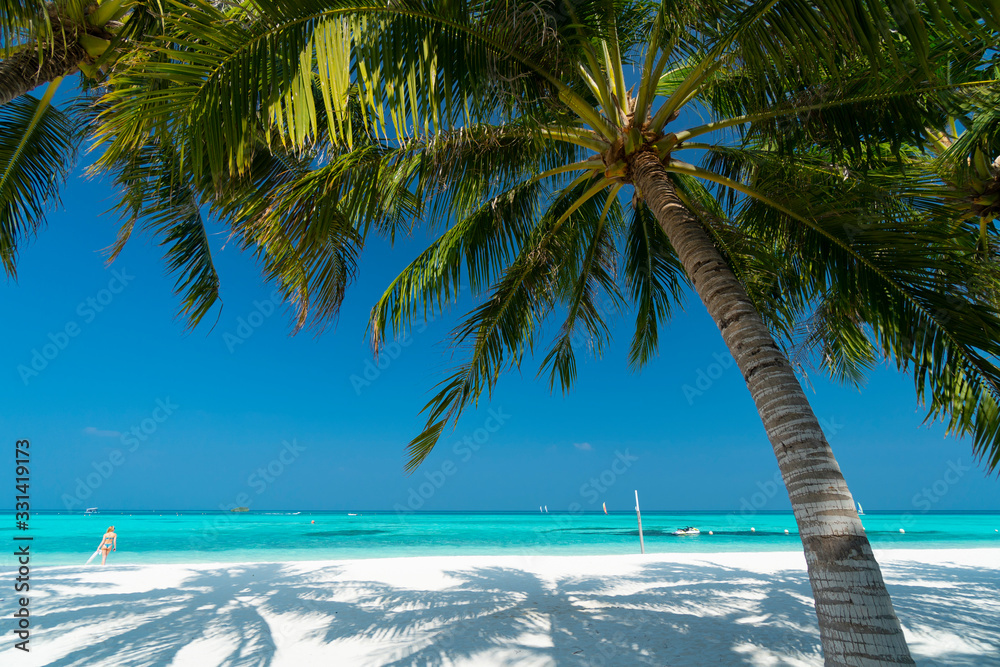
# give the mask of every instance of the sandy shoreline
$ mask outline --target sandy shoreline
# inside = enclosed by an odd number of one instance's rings
[[[352,666],[401,665],[661,665],[821,665],[817,629],[801,552],[631,555],[627,556],[472,556],[266,563],[37,568],[31,572],[31,653],[14,650],[10,623],[5,623],[0,665],[269,665],[274,666],[323,665]],[[1000,549],[959,549],[951,550],[882,550],[877,553],[918,665],[1000,666]],[[13,584],[4,583],[0,612],[8,620],[14,611]],[[13,582],[12,572],[0,569],[0,581]]]

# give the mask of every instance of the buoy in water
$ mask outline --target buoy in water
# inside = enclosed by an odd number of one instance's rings
[[[313,520],[312,519],[311,524],[315,524],[315,520]]]
[[[709,531],[709,535],[713,535],[713,531]]]
[[[901,533],[905,533],[905,530],[902,528],[900,528],[899,531]]]
[[[755,528],[753,527],[750,528],[751,532],[755,532]]]
[[[789,534],[789,530],[787,529],[785,529],[784,532],[785,534]]]

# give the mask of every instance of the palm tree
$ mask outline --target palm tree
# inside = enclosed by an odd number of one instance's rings
[[[943,81],[935,75],[925,37],[935,24],[916,13],[892,13],[882,3],[698,2],[646,5],[606,1],[520,4],[401,0],[379,8],[328,0],[276,0],[223,10],[197,2],[175,18],[165,44],[135,56],[110,78],[98,119],[103,161],[127,186],[151,171],[135,161],[139,151],[217,208],[248,246],[280,262],[269,275],[301,302],[318,283],[342,293],[344,273],[313,266],[328,248],[357,247],[372,223],[393,234],[402,212],[440,220],[447,230],[394,281],[371,315],[375,346],[456,297],[462,279],[483,299],[454,333],[468,355],[427,406],[427,427],[410,445],[410,470],[427,456],[445,428],[534,348],[543,320],[561,306],[567,316],[542,365],[565,390],[575,378],[575,339],[582,331],[598,354],[609,335],[598,297],[635,304],[637,319],[630,362],[638,368],[656,352],[657,329],[689,283],[717,325],[744,378],[772,444],[802,536],[827,665],[914,664],[843,475],[776,335],[788,331],[791,319],[813,306],[840,325],[839,350],[861,341],[913,371],[919,396],[996,464],[1000,371],[994,366],[1000,318],[970,286],[977,272],[949,239],[967,230],[942,194],[929,182],[900,181],[901,145],[924,140],[943,115],[937,94],[981,87],[983,82]],[[169,197],[138,200],[125,226],[146,215],[196,247],[201,233],[170,225]],[[997,27],[987,9],[968,18],[969,31]],[[712,123],[690,123],[692,106],[713,114]],[[626,86],[631,59],[641,65],[636,86]],[[262,159],[271,180],[255,189]],[[703,167],[682,160],[685,154],[708,156]],[[624,265],[624,292],[618,287],[617,257]],[[633,192],[631,220],[620,197]],[[948,2],[927,4],[933,19]],[[858,175],[845,166],[857,163],[871,173]],[[184,283],[195,300],[202,287]]]

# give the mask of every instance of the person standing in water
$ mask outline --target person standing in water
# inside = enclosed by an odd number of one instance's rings
[[[114,526],[110,526],[107,530],[103,537],[103,540],[99,548],[102,554],[102,565],[104,565],[109,554],[112,550],[116,551],[117,543],[117,536]]]

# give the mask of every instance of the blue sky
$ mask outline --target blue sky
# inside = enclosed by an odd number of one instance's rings
[[[366,250],[359,279],[350,291],[337,326],[319,338],[305,332],[293,337],[283,308],[267,316],[270,289],[262,283],[253,260],[216,236],[216,258],[222,276],[224,307],[217,323],[188,332],[174,316],[178,305],[155,242],[137,237],[110,269],[99,252],[114,239],[116,220],[102,213],[111,204],[112,190],[99,182],[75,178],[64,191],[65,209],[52,215],[49,226],[21,255],[19,283],[0,286],[5,306],[2,430],[6,437],[32,440],[32,501],[35,508],[208,508],[247,503],[256,509],[361,509],[530,510],[544,504],[554,511],[578,502],[586,509],[631,509],[634,488],[648,509],[787,509],[787,497],[772,484],[778,468],[748,394],[702,304],[692,300],[663,334],[660,356],[638,376],[627,371],[625,360],[631,325],[623,319],[615,326],[616,342],[602,360],[581,359],[578,385],[569,396],[550,395],[546,381],[535,378],[536,363],[502,380],[491,402],[468,414],[413,477],[403,474],[404,446],[423,424],[418,412],[451,361],[443,343],[455,314],[431,322],[374,369],[366,336],[366,315],[383,287],[428,239],[421,232],[392,249],[377,243]],[[1000,509],[1000,486],[973,464],[969,443],[945,437],[941,426],[923,427],[909,378],[882,369],[861,392],[814,377],[812,399],[855,495],[869,509]],[[24,374],[36,350],[52,357],[36,375]]]
[[[577,503],[585,509],[631,510],[636,488],[646,509],[788,509],[787,494],[775,485],[777,465],[744,383],[700,302],[692,298],[661,336],[660,355],[638,376],[626,370],[631,315],[614,321],[615,343],[600,361],[580,355],[578,384],[569,396],[550,394],[547,380],[535,377],[540,356],[501,381],[491,400],[468,413],[413,476],[404,475],[405,445],[424,425],[419,413],[434,385],[455,362],[443,341],[469,302],[414,332],[375,367],[366,333],[368,312],[387,284],[430,240],[422,230],[391,248],[376,241],[365,250],[358,281],[350,289],[337,325],[318,338],[307,331],[293,337],[286,309],[273,306],[254,262],[216,229],[214,258],[222,278],[223,309],[213,329],[214,314],[192,333],[174,316],[179,305],[156,242],[138,235],[110,268],[100,252],[114,241],[113,190],[104,183],[76,176],[63,189],[64,208],[52,214],[47,228],[21,254],[18,283],[0,283],[6,322],[0,335],[3,352],[0,430],[8,439],[32,439],[32,503],[35,508],[215,509],[239,504],[261,509],[533,510],[540,505],[562,511]],[[1000,484],[973,463],[970,443],[945,437],[941,425],[925,426],[909,377],[881,368],[862,391],[833,384],[813,373],[809,394],[856,498],[870,510],[1000,509]],[[0,508],[12,507],[12,494],[3,494]]]

